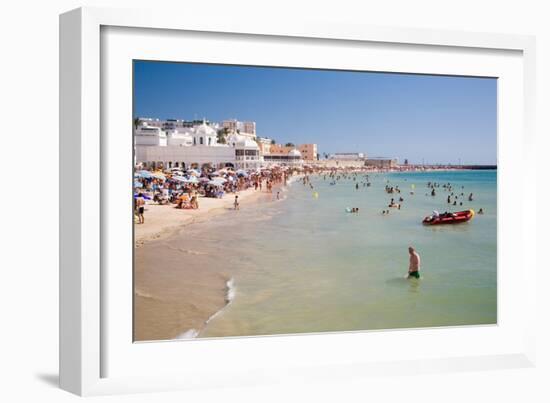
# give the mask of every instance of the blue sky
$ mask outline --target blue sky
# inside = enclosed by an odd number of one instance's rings
[[[141,117],[172,118],[189,120],[206,118],[214,122],[232,118],[257,121],[257,135],[274,139],[280,143],[316,143],[320,153],[343,152],[365,152],[369,156],[397,157],[402,161],[406,158],[412,163],[449,163],[496,164],[496,107],[497,79],[360,72],[337,71],[136,61],[134,65],[134,114]]]

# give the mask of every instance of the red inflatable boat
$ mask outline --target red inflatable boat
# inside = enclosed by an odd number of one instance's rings
[[[429,225],[452,224],[456,224],[468,221],[473,218],[475,214],[474,210],[470,209],[465,211],[446,213],[435,216],[429,216],[424,218],[423,224]]]

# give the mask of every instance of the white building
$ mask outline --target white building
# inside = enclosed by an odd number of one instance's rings
[[[141,165],[144,169],[153,169],[160,168],[164,169],[177,167],[186,168],[198,168],[209,167],[218,168],[228,166],[236,166],[235,155],[235,149],[231,147],[186,146],[140,146],[136,145],[135,154],[136,163]]]
[[[193,136],[189,130],[166,130],[167,140],[167,146],[193,146]]]
[[[345,152],[341,153],[334,153],[329,155],[329,159],[336,160],[362,160],[366,158],[366,155],[363,153],[348,152]]]
[[[169,125],[169,128],[164,130],[159,127],[153,127],[144,122],[134,130],[135,154],[135,163],[149,169],[164,169],[178,167],[186,168],[195,167],[201,168],[207,166],[218,168],[228,166],[232,166],[236,168],[258,168],[262,166],[263,160],[257,143],[248,136],[235,133],[231,133],[227,138],[227,144],[218,143],[217,131],[203,120],[202,124],[190,127],[186,126]]]
[[[234,146],[236,159],[236,164],[238,168],[258,168],[262,166],[263,159],[260,154],[260,150],[257,143],[249,138],[242,139],[244,140],[236,142]]]
[[[218,145],[217,140],[217,132],[204,121],[200,126],[194,127],[192,131],[193,141],[193,145],[201,145],[214,146]]]
[[[135,142],[136,146],[167,146],[167,135],[160,127],[145,125],[138,127],[135,131]]]
[[[292,149],[286,154],[278,154],[264,155],[263,158],[264,165],[268,165],[266,166],[277,164],[277,165],[294,166],[299,166],[303,165],[304,161],[300,151],[296,149]]]

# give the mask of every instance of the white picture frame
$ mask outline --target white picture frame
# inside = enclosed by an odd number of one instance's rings
[[[372,27],[309,21],[299,25],[266,19],[243,22],[198,16],[184,20],[167,11],[117,10],[98,8],[80,8],[60,16],[60,383],[62,388],[80,395],[89,395],[252,384],[310,379],[338,379],[384,373],[393,374],[529,367],[535,364],[535,297],[536,281],[535,242],[531,242],[536,227],[534,214],[529,214],[522,195],[505,194],[522,205],[519,216],[503,233],[499,215],[499,294],[501,280],[507,286],[507,273],[501,273],[502,253],[514,253],[512,261],[521,267],[521,280],[515,286],[521,297],[513,317],[501,321],[499,301],[499,325],[495,327],[461,328],[419,331],[351,332],[344,335],[336,334],[193,341],[189,343],[148,343],[139,346],[127,345],[127,329],[119,330],[113,323],[126,323],[120,312],[126,305],[115,306],[108,297],[113,290],[124,291],[124,278],[119,281],[104,270],[112,256],[105,233],[106,215],[117,196],[104,178],[106,166],[112,167],[110,147],[125,147],[104,136],[112,129],[104,104],[114,105],[107,86],[116,85],[101,74],[116,74],[118,63],[112,69],[102,57],[115,57],[103,48],[125,45],[118,36],[134,36],[141,30],[144,51],[116,53],[128,58],[136,54],[147,56],[146,36],[154,33],[156,43],[166,42],[166,49],[186,33],[193,33],[194,38],[215,34],[218,42],[236,36],[256,42],[269,41],[273,46],[290,47],[294,42],[311,47],[312,40],[335,51],[346,46],[392,46],[396,54],[379,57],[395,58],[409,51],[424,52],[434,66],[429,73],[454,74],[469,72],[465,62],[460,71],[438,63],[432,52],[446,52],[458,62],[469,53],[472,58],[488,57],[486,67],[478,65],[471,75],[490,74],[494,57],[509,54],[514,57],[502,57],[502,72],[505,82],[499,94],[499,112],[506,111],[507,127],[499,126],[499,174],[502,166],[508,177],[499,179],[499,188],[512,181],[535,190],[533,177],[514,175],[510,162],[512,153],[526,162],[535,152],[533,125],[535,79],[534,38],[528,36]],[[414,352],[395,351],[394,356],[376,356],[372,350],[370,358],[338,346],[354,346],[355,351],[366,342],[399,345],[405,337],[419,343],[434,339],[433,348]],[[154,375],[137,367],[133,360],[156,359],[161,356],[163,370]],[[200,364],[216,359],[241,361],[232,369]],[[464,348],[447,352],[445,341],[464,340]],[[402,72],[423,72],[423,66],[403,63]],[[289,359],[278,359],[283,351],[302,352]],[[231,61],[212,47],[217,62]],[[190,363],[168,358],[173,354],[182,354]],[[153,58],[167,57],[160,45]],[[513,107],[500,97],[514,95]],[[115,32],[107,47],[103,34]],[[515,253],[500,246],[518,244]],[[507,206],[499,193],[499,211]],[[264,56],[257,52],[250,58],[259,60]],[[120,254],[115,258],[127,260],[127,255]],[[324,348],[324,355],[315,354],[319,348]],[[203,43],[205,55],[210,45]],[[264,356],[262,363],[257,362],[257,356]]]

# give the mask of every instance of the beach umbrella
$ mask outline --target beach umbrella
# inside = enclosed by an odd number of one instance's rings
[[[222,175],[220,173],[220,171],[215,171],[210,174],[212,176],[218,176]]]
[[[223,183],[212,180],[213,181],[209,181],[208,184],[212,186],[221,187],[223,186]]]
[[[165,175],[161,173],[155,172],[156,173],[152,173],[152,177],[163,180],[166,180],[166,176]]]
[[[197,177],[192,176],[188,178],[185,178],[184,182],[187,183],[195,184],[199,183],[199,179],[198,181]]]
[[[192,176],[188,178],[180,176],[176,176],[172,177],[173,180],[184,183],[197,183],[199,182],[197,178]]]
[[[142,193],[142,197],[147,200],[151,200],[151,197],[144,193]],[[134,193],[134,198],[138,198],[139,196],[140,195],[136,193],[135,195]]]
[[[210,179],[206,177],[203,177],[199,178],[199,181],[202,182],[209,182],[210,180]]]
[[[133,186],[135,187],[133,188],[142,188],[143,186],[143,184],[141,182],[135,181]]]
[[[137,176],[143,178],[152,178],[153,176],[150,172],[145,170],[141,170],[136,173]]]
[[[215,182],[220,183],[222,184],[226,182],[227,182],[227,180],[223,178],[219,177],[213,179],[208,183]]]
[[[197,176],[200,176],[201,172],[195,169],[189,169],[188,172],[189,174]]]

